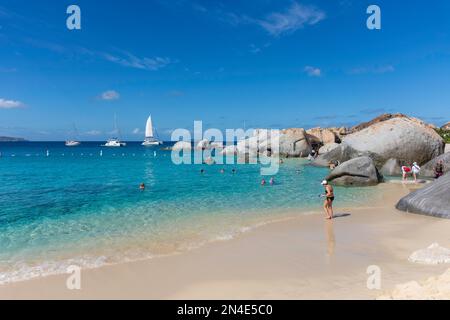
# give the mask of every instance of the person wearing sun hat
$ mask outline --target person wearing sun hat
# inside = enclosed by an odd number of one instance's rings
[[[324,204],[324,208],[326,215],[326,219],[333,219],[334,214],[333,211],[333,202],[335,199],[333,187],[329,184],[327,180],[323,180],[321,184],[323,185],[325,189],[325,193],[321,196],[325,198]]]

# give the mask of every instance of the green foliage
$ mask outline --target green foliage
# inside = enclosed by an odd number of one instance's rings
[[[450,143],[450,130],[436,129],[436,132],[444,139],[446,143]]]

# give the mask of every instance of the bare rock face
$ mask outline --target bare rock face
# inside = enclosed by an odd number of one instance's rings
[[[450,122],[447,123],[441,127],[441,129],[446,130],[450,130]]]
[[[372,159],[366,156],[367,157],[359,157],[345,162],[340,165],[333,170],[326,178],[330,182],[335,185],[348,186],[369,186],[376,185],[382,181],[382,176],[378,172],[376,168]]]
[[[260,129],[256,130],[253,136],[245,140],[237,142],[237,151],[239,155],[243,155],[248,154],[252,155],[263,154],[272,154],[287,157],[304,157],[308,156],[312,149],[305,130],[301,128],[292,128],[273,132],[270,130]]]
[[[339,144],[337,143],[330,143],[325,145],[319,149],[319,154],[325,154],[338,147],[339,147]]]
[[[433,159],[421,167],[421,170],[420,175],[426,177],[434,177],[435,175],[434,170],[438,162],[442,161],[443,163],[444,174],[450,171],[450,153],[445,153],[440,156]]]
[[[397,203],[396,208],[399,210],[414,213],[450,219],[450,173],[447,174],[421,189],[413,192],[403,198]]]
[[[380,170],[380,172],[382,175],[389,176],[395,176],[402,175],[401,165],[399,161],[397,159],[393,159],[391,158],[384,164]]]
[[[308,135],[308,139],[312,142],[317,144],[324,145],[332,143],[340,142],[339,138],[333,130],[329,129],[318,128],[314,128],[306,131]]]
[[[402,116],[375,123],[362,130],[349,135],[344,138],[343,143],[355,150],[370,154],[376,165],[380,167],[384,165],[386,161],[392,158],[398,159],[402,163],[410,164],[416,162],[421,165],[442,154],[444,150],[444,141],[432,128],[419,120]]]
[[[279,138],[279,153],[281,156],[292,157],[306,157],[311,153],[312,149],[305,130],[301,128],[293,128],[287,129],[281,131]]]
[[[361,152],[354,149],[347,144],[343,143],[338,146],[327,153],[321,154],[313,161],[310,163],[314,166],[324,167],[328,167],[330,163],[342,163],[351,159],[363,156],[369,156],[369,152]]]

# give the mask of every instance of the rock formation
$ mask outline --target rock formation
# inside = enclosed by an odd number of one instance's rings
[[[382,178],[375,166],[373,160],[369,157],[360,157],[352,159],[343,163],[334,169],[326,178],[330,182],[335,185],[350,186],[369,186],[378,184],[382,179]]]
[[[447,174],[421,189],[413,192],[401,199],[396,206],[397,209],[408,212],[444,218],[450,218],[450,173]]]

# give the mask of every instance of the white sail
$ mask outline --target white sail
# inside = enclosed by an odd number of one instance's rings
[[[146,135],[145,133],[146,138],[152,138],[154,137],[153,128],[152,119],[150,115],[149,117],[146,124]]]

